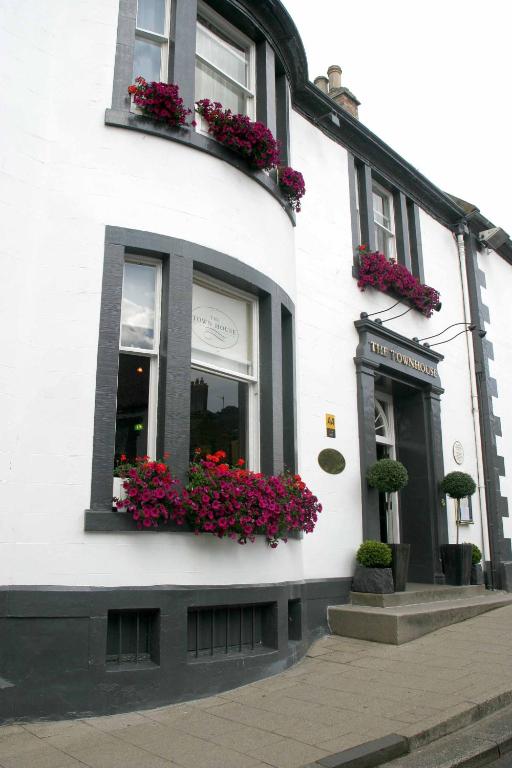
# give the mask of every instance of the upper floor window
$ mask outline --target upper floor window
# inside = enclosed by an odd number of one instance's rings
[[[389,259],[395,258],[394,225],[394,220],[393,199],[392,194],[378,183],[374,181],[372,185],[373,219],[375,228],[376,248]]]
[[[196,33],[196,54],[195,95],[196,101],[205,98],[220,102],[224,108],[229,108],[235,114],[239,113],[254,117],[255,45],[238,30],[206,6],[200,4]]]
[[[141,75],[148,81],[166,81],[168,68],[169,19],[170,5],[169,0],[138,0],[137,7],[136,25],[133,62],[133,79]]]
[[[424,277],[419,208],[415,202],[398,189],[387,185],[387,181],[363,162],[353,158],[349,164],[349,179],[352,203],[351,214],[353,243],[355,250],[361,244],[366,244],[371,251],[380,251],[387,259],[395,260],[404,266],[423,283]]]

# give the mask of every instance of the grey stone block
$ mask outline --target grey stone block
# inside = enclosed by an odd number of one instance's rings
[[[384,608],[354,605],[330,606],[328,610],[328,622],[333,634],[376,642],[400,645],[441,628],[473,617],[490,610],[510,604],[512,600],[510,596],[502,592],[496,592],[471,598],[439,601],[428,603],[396,606]]]
[[[393,593],[394,589],[393,578],[391,568],[369,568],[358,565],[353,578],[352,591],[356,592],[386,594]]]

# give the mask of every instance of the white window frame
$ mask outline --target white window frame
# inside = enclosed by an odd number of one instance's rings
[[[255,120],[256,84],[256,47],[253,41],[220,15],[202,2],[198,3],[197,24],[201,24],[200,17],[204,18],[214,26],[236,45],[244,49],[248,55],[248,86],[244,85],[233,78],[212,62],[201,56],[196,51],[195,56],[205,64],[232,84],[235,88],[240,90],[246,97],[246,114],[251,120]],[[224,42],[209,29],[201,25],[206,32],[225,46]],[[198,120],[198,128],[203,132],[207,126],[200,125]]]
[[[125,263],[155,266],[155,292],[154,325],[154,342],[152,350],[133,347],[126,347],[121,345],[122,322],[120,324],[119,347],[119,354],[129,354],[147,357],[150,362],[149,397],[148,402],[148,420],[147,453],[151,459],[156,459],[157,423],[158,397],[159,362],[161,319],[162,273],[162,265],[161,261],[144,256],[131,255],[125,259]],[[123,287],[122,298],[124,294],[124,267],[123,270]]]
[[[258,473],[260,464],[259,403],[260,394],[259,379],[259,309],[258,300],[255,296],[230,286],[221,281],[194,273],[193,283],[197,285],[235,299],[245,300],[251,308],[251,326],[252,334],[251,339],[252,351],[253,375],[238,373],[213,364],[208,365],[191,357],[191,368],[200,372],[215,374],[231,380],[244,382],[248,384],[246,433],[247,437],[248,463],[246,467]]]
[[[376,181],[372,179],[372,212],[374,227],[384,233],[384,239],[385,245],[384,254],[388,260],[396,260],[394,217],[394,213],[393,196],[391,192]],[[389,211],[388,216],[391,228],[387,228],[382,222],[377,221],[375,209],[373,205],[373,192],[383,199]]]
[[[375,437],[376,443],[387,446],[389,450],[389,458],[396,459],[396,447],[394,423],[394,418],[393,399],[391,395],[384,392],[376,391],[374,399],[375,410],[381,411],[388,429],[387,435],[379,435],[375,432]],[[400,537],[398,495],[395,491],[394,493],[389,494],[390,509],[387,510],[387,527],[388,541],[391,543],[400,543]]]
[[[143,28],[135,27],[135,40],[140,39],[160,44],[161,50],[160,73],[160,82],[168,82],[169,46],[170,15],[171,7],[171,0],[166,0],[165,7],[164,30],[168,33],[163,35]],[[137,25],[138,7],[137,2],[136,26]],[[134,73],[134,78],[142,73]],[[137,107],[133,109],[137,112]]]

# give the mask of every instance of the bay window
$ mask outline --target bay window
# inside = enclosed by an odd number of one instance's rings
[[[112,471],[123,453],[130,462],[137,456],[167,457],[174,477],[186,483],[190,458],[198,447],[205,454],[223,450],[230,465],[244,459],[244,466],[269,474],[279,473],[285,465],[293,472],[295,467],[295,434],[293,340],[293,303],[282,289],[268,277],[232,257],[188,241],[136,230],[107,226],[100,318],[95,407],[91,494],[91,508],[86,512],[85,529],[92,531],[133,530],[132,521],[126,516],[112,512]]]

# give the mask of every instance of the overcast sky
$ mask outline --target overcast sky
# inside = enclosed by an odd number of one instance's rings
[[[416,3],[411,0],[314,0],[283,0],[300,33],[307,55],[310,79],[327,72],[328,65],[338,64],[343,68],[342,84],[350,89],[360,101],[359,116],[362,122],[440,188],[476,205],[486,217],[512,235],[512,201],[508,187],[512,170],[512,88],[511,43],[512,5],[506,0],[431,0],[427,3]]]

